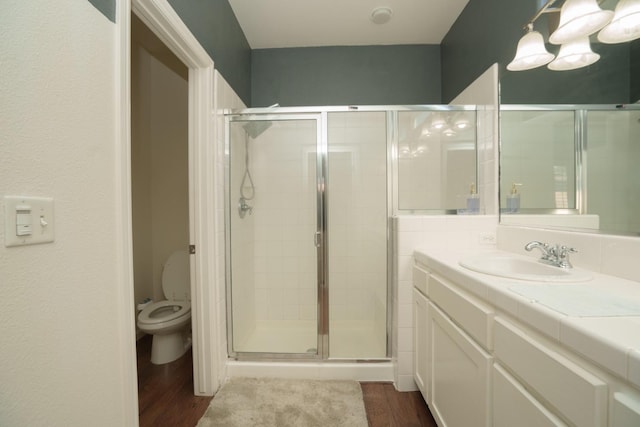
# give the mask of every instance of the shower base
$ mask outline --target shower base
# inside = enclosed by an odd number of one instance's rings
[[[317,327],[315,322],[264,321],[257,324],[248,336],[235,346],[236,352],[249,353],[308,353],[317,347]],[[329,346],[331,359],[386,359],[386,343],[384,338],[371,327],[361,322],[353,321],[331,322]]]

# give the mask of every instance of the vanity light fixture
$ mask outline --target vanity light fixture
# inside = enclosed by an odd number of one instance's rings
[[[560,22],[558,28],[549,36],[549,42],[553,44],[564,44],[576,39],[588,36],[596,32],[601,29],[609,23],[613,17],[613,12],[601,9],[596,0],[565,0],[560,12]]]
[[[593,64],[599,59],[600,55],[599,55],[591,50],[588,35],[579,39],[574,40],[562,45],[558,54],[555,60],[548,64],[548,68],[555,71],[563,71],[577,69]]]
[[[515,57],[507,66],[507,69],[511,71],[521,71],[535,68],[547,64],[553,60],[555,56],[547,51],[544,42],[542,35],[538,32],[533,30],[533,23],[527,24],[527,33],[519,40]]]
[[[446,128],[442,133],[447,137],[452,137],[456,135],[456,132],[450,128]]]
[[[522,71],[536,68],[548,64],[548,68],[552,70],[570,70],[587,66],[592,64],[598,60],[600,56],[592,51],[589,42],[589,36],[599,31],[598,40],[603,43],[621,43],[640,38],[640,0],[620,0],[615,9],[615,13],[609,10],[602,10],[599,5],[603,0],[564,0],[561,8],[552,7],[563,0],[548,0],[524,27],[526,33],[519,41],[514,59],[506,66],[509,71]],[[559,25],[549,38],[549,43],[561,45],[557,58],[547,51],[542,35],[538,32],[533,30],[533,24],[543,13],[560,13]]]
[[[612,21],[598,34],[598,40],[603,43],[619,43],[631,41],[640,37],[640,0],[621,0],[616,7]]]

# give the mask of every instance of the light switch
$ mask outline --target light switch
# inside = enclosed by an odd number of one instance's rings
[[[53,198],[14,196],[4,196],[5,216],[5,245],[6,247],[45,243],[54,241]]]
[[[17,205],[16,208],[16,236],[26,236],[32,234],[31,219],[31,206],[27,205]]]

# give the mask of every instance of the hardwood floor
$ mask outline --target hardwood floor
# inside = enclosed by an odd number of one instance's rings
[[[190,351],[176,361],[163,365],[154,365],[150,363],[151,347],[151,336],[144,336],[137,344],[139,411],[139,427],[194,427],[205,412],[212,398],[193,395],[192,355]],[[437,427],[427,407],[419,392],[397,392],[391,383],[367,382],[361,384],[369,426],[374,427],[416,427],[420,426]]]
[[[365,382],[361,384],[368,421],[370,427],[417,427],[421,426],[436,427],[436,424],[428,408],[419,391],[411,392],[398,392],[391,383],[372,382],[372,383]]]
[[[212,397],[193,396],[193,381],[192,354],[190,350],[178,360],[164,365],[154,365],[150,362],[152,337],[148,335],[137,341],[139,421],[140,427],[194,427],[206,410]]]

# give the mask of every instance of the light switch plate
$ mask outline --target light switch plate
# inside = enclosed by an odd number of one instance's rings
[[[54,219],[53,198],[17,196],[4,196],[5,216],[5,246],[9,247],[36,244],[46,243],[54,241]],[[30,209],[31,221],[31,235],[17,235],[16,227],[17,213],[18,207],[26,207],[27,205]],[[20,211],[24,214],[24,209]]]

